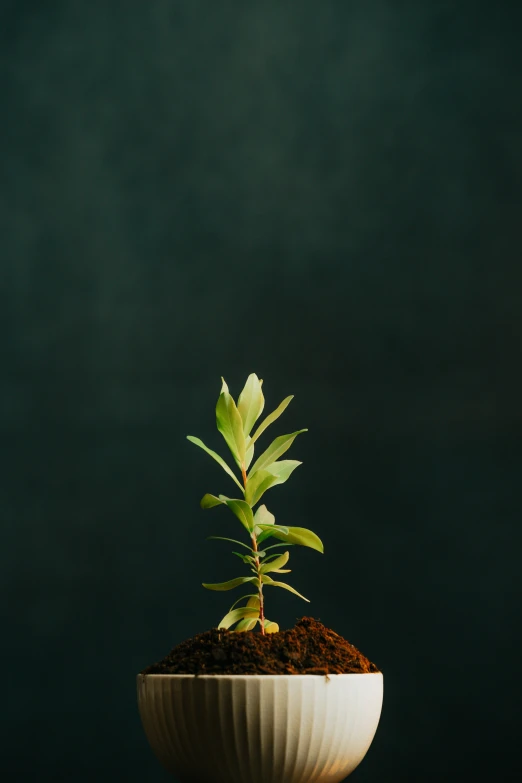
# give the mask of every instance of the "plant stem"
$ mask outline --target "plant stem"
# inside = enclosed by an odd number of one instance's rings
[[[261,634],[265,636],[264,619],[264,599],[262,589],[262,585],[260,567],[260,558],[255,554],[255,567],[256,567],[259,584],[259,615],[261,630]],[[252,548],[256,554],[258,550],[257,541],[257,537],[254,531],[252,531],[251,537],[253,545]],[[246,467],[244,463],[242,463],[241,467],[244,486],[246,491],[247,478]]]
[[[258,575],[259,585],[259,616],[261,628],[261,634],[265,636],[264,619],[264,599],[262,589],[262,585],[260,567],[260,561],[259,557],[255,556],[255,563]],[[252,533],[253,548],[256,553],[258,551],[257,542],[257,538],[255,534],[256,533]]]

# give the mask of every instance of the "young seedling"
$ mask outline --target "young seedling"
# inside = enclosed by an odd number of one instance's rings
[[[290,553],[268,553],[275,548],[296,545],[307,546],[322,553],[324,549],[319,536],[307,529],[276,524],[274,516],[264,504],[253,510],[268,489],[285,482],[301,461],[279,459],[290,447],[297,436],[306,429],[277,437],[250,467],[257,441],[271,423],[276,421],[292,400],[293,395],[285,398],[276,409],[261,422],[254,433],[250,434],[264,408],[263,383],[255,374],[250,374],[236,404],[224,379],[216,408],[216,423],[228,446],[241,476],[241,481],[222,457],[208,447],[197,437],[187,436],[188,440],[200,447],[216,460],[241,491],[241,498],[231,498],[224,495],[205,494],[201,501],[201,508],[206,509],[225,504],[237,517],[249,534],[249,544],[221,536],[210,536],[209,538],[228,541],[241,546],[246,552],[234,552],[249,568],[252,575],[238,577],[222,583],[202,583],[205,588],[216,591],[227,591],[245,584],[250,584],[257,590],[238,599],[223,618],[217,627],[228,629],[235,625],[235,631],[251,631],[259,624],[262,634],[279,631],[278,623],[266,619],[263,587],[281,587],[308,601],[290,585],[272,578],[269,574],[290,573],[286,567]],[[267,546],[263,543],[271,537],[284,542]],[[246,599],[246,606],[236,606]]]

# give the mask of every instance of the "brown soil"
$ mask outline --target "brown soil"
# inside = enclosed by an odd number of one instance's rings
[[[263,635],[257,632],[234,632],[214,629],[195,636],[174,647],[164,659],[146,668],[141,674],[312,674],[322,675],[331,674],[376,672],[380,670],[346,640],[313,618],[302,617],[292,629],[271,634]]]

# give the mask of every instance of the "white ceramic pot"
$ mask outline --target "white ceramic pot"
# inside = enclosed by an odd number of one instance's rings
[[[365,756],[375,734],[381,712],[383,693],[383,677],[381,673],[322,675],[173,675],[158,674],[138,675],[138,705],[146,736],[157,758],[182,783],[336,783],[349,775]]]

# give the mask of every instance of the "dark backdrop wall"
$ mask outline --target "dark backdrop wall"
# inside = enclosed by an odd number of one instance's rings
[[[213,462],[184,439],[191,432],[225,453],[212,416],[223,374],[236,395],[250,371],[263,377],[268,410],[295,393],[280,432],[308,426],[288,455],[305,462],[286,486],[272,490],[272,507],[279,519],[314,528],[325,542],[325,554],[295,551],[293,584],[313,600],[309,605],[286,593],[272,597],[273,617],[285,628],[310,613],[354,643],[385,671],[385,703],[377,738],[353,780],[380,783],[471,780],[480,771],[499,781],[522,778],[519,752],[522,324],[520,4],[509,2],[351,0],[236,2],[153,0],[3,1],[0,12],[3,121],[0,126],[2,200],[1,303],[1,544],[3,691],[2,727],[4,780],[167,781],[143,736],[136,705],[135,674],[185,638],[214,626],[229,606],[228,596],[206,593],[199,583],[229,577],[235,565],[226,545],[205,541],[206,535],[238,532],[225,512],[199,510],[202,492],[227,492],[227,479]]]

